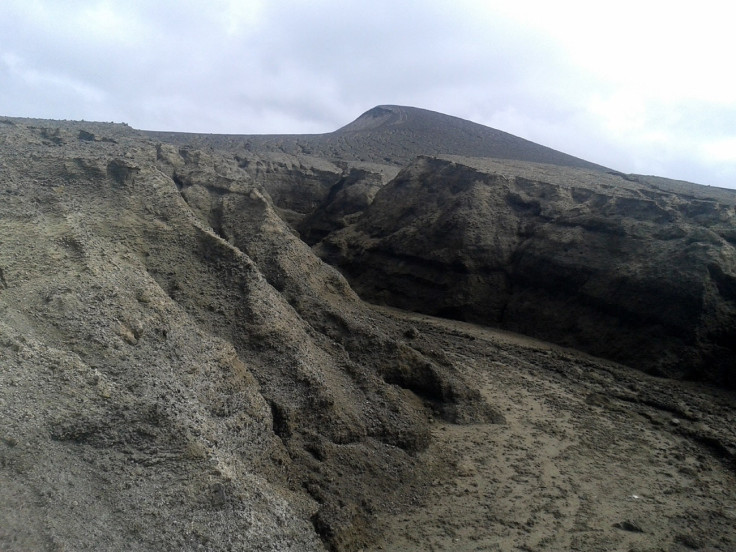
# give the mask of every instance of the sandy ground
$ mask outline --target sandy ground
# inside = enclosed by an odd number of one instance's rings
[[[539,551],[639,551],[736,550],[736,481],[732,451],[736,403],[734,397],[702,386],[656,379],[608,362],[520,336],[471,325],[382,309],[411,321],[428,341],[443,343],[444,353],[477,382],[487,400],[505,414],[506,424],[460,426],[437,422],[428,456],[437,456],[449,475],[433,481],[430,488],[417,490],[414,507],[387,513],[378,519],[387,536],[370,550]]]

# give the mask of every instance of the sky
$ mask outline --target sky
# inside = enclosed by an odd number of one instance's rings
[[[125,122],[138,129],[245,134],[333,132],[376,105],[393,104],[425,108],[477,122],[626,173],[651,174],[736,189],[736,73],[732,57],[736,53],[735,8],[722,0],[692,2],[632,1],[600,2],[564,0],[390,0],[1,0],[0,5],[0,115],[62,119]]]

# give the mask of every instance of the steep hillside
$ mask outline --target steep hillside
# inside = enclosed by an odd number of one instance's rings
[[[229,157],[148,141],[124,126],[6,120],[0,126],[2,185],[0,208],[1,469],[0,546],[3,550],[60,549],[184,549],[313,550],[328,546],[350,549],[365,541],[369,516],[385,501],[430,473],[418,468],[416,454],[429,444],[429,418],[436,416],[458,423],[501,419],[442,357],[430,358],[399,338],[406,329],[365,307],[335,270],[318,260],[274,212],[268,194]]]
[[[352,159],[368,159],[378,162],[382,161],[405,165],[419,155],[455,155],[539,162],[568,167],[575,167],[599,170],[606,170],[600,166],[492,128],[455,117],[427,110],[412,107],[385,105],[375,107],[334,133],[339,143],[344,144],[345,152],[341,157]]]
[[[248,174],[270,193],[280,214],[310,246],[324,240],[316,249],[323,259],[340,267],[363,297],[411,309],[500,326],[580,348],[654,373],[733,384],[734,347],[733,246],[736,241],[733,192],[679,181],[619,173],[472,122],[422,109],[398,106],[377,106],[332,134],[305,136],[216,136],[155,134],[161,138],[231,151]],[[427,158],[439,156],[456,161],[452,168]]]
[[[329,235],[316,247],[322,257],[342,269],[362,297],[412,310],[506,328],[591,352],[658,375],[703,379],[736,387],[736,193],[698,198],[666,190],[631,177],[537,165],[421,157],[377,193],[374,200],[353,225]]]
[[[243,168],[268,191],[284,219],[298,228],[311,244],[328,232],[346,225],[342,218],[354,212],[356,207],[368,205],[375,193],[372,181],[384,184],[394,177],[399,170],[420,155],[454,155],[540,162],[565,167],[577,167],[600,171],[607,170],[602,167],[501,131],[458,118],[419,108],[386,105],[374,107],[349,124],[331,133],[315,135],[223,135],[156,132],[144,132],[151,138],[174,144],[234,153]],[[368,176],[360,179],[352,172],[356,170]],[[304,217],[311,217],[310,221],[303,222]]]

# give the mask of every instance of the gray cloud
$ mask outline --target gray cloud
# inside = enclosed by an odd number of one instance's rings
[[[674,40],[679,20],[673,16],[660,41],[628,38],[596,19],[575,20],[593,14],[563,0],[553,13],[527,2],[515,12],[502,2],[376,1],[370,3],[328,0],[267,2],[230,0],[94,1],[6,0],[0,10],[0,109],[5,115],[124,121],[138,128],[237,133],[327,132],[342,126],[375,104],[394,103],[429,108],[486,124],[623,171],[649,173],[736,188],[736,151],[731,155],[728,145],[736,139],[736,96],[729,102],[732,83],[689,56],[679,68],[667,60],[667,40]],[[699,81],[690,86],[678,70],[692,73]],[[633,30],[649,29],[646,21],[636,21]],[[619,37],[620,51],[605,44]],[[719,67],[709,57],[707,67]],[[654,64],[650,78],[646,63]],[[706,81],[713,72],[713,87]]]

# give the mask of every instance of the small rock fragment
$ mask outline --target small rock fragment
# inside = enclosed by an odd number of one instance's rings
[[[638,522],[631,520],[624,520],[626,521],[619,522],[614,524],[613,527],[626,531],[630,532],[643,533],[644,531]]]

